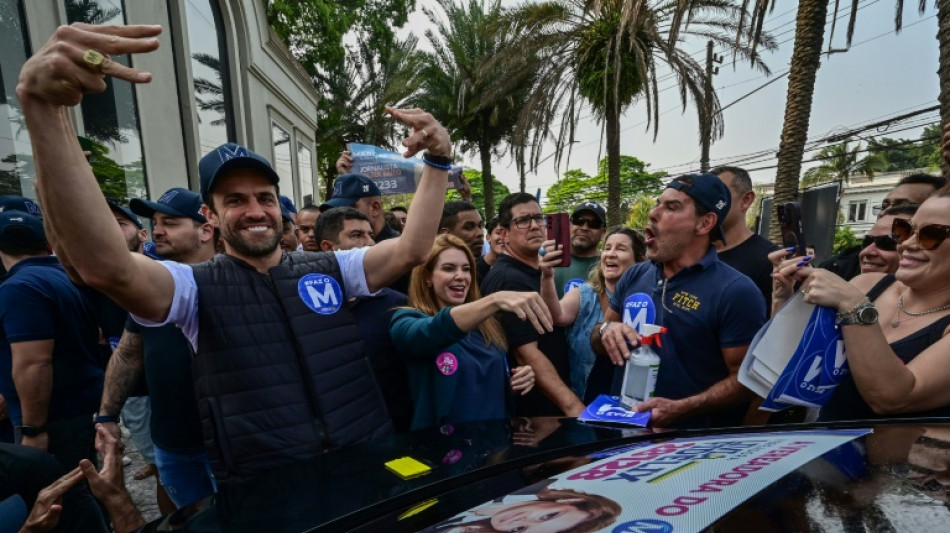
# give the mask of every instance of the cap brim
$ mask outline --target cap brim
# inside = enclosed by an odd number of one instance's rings
[[[170,207],[167,205],[140,199],[132,199],[130,202],[130,210],[137,215],[151,219],[156,212],[172,216],[188,218],[202,222],[207,220],[202,220],[197,217]]]
[[[134,224],[135,224],[138,229],[144,229],[144,227],[139,219],[128,209],[118,204],[112,202],[108,202],[109,207],[114,211],[117,211]]]
[[[280,179],[274,170],[267,164],[252,157],[236,157],[224,162],[216,171],[209,182],[206,190],[202,191],[202,198],[207,204],[208,196],[214,188],[216,180],[225,173],[238,168],[250,168],[258,171],[273,184],[277,185]]]
[[[335,197],[337,198],[332,198],[323,204],[322,205],[330,206],[331,208],[336,207],[353,207],[360,198]]]

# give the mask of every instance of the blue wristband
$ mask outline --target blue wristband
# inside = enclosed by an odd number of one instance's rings
[[[451,158],[431,155],[427,152],[425,152],[422,157],[423,162],[427,165],[443,170],[450,170],[452,166],[452,162]]]
[[[119,423],[119,415],[98,415],[98,414],[93,417],[93,423]]]

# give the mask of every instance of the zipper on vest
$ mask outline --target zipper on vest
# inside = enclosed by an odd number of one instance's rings
[[[265,278],[268,286],[273,292],[276,298],[292,338],[295,349],[295,357],[297,361],[306,393],[308,396],[308,406],[310,407],[315,430],[320,440],[319,445],[324,453],[329,451],[331,444],[322,415],[317,404],[317,397],[312,385],[310,377],[310,373],[302,356],[302,348],[297,337],[294,333],[291,324],[290,318],[284,306],[279,292],[272,278],[269,274],[262,274]]]

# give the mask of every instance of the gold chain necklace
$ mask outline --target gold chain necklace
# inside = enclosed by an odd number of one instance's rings
[[[901,312],[910,316],[915,317],[923,316],[945,310],[950,309],[950,304],[933,308],[925,311],[917,312],[909,311],[905,309],[904,304],[903,295],[900,295],[898,302],[898,307],[899,311],[896,316],[894,321],[891,322],[891,325],[894,329],[900,325]]]

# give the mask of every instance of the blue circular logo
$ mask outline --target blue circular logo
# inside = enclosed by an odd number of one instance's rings
[[[108,342],[111,349],[113,352],[118,346],[120,341],[120,337],[116,337],[114,336],[108,338]]]
[[[622,322],[641,332],[641,324],[655,324],[656,314],[656,310],[651,296],[644,293],[637,292],[626,297],[623,304],[622,318]]]
[[[611,533],[671,533],[674,529],[672,524],[661,520],[653,519],[636,519],[616,526]]]
[[[566,283],[563,289],[563,293],[566,294],[571,290],[584,284],[585,280],[578,278],[573,278]]]
[[[326,315],[334,314],[341,308],[343,301],[342,291],[335,278],[322,274],[309,274],[300,278],[298,282],[298,293],[302,301],[313,311],[319,314]]]

